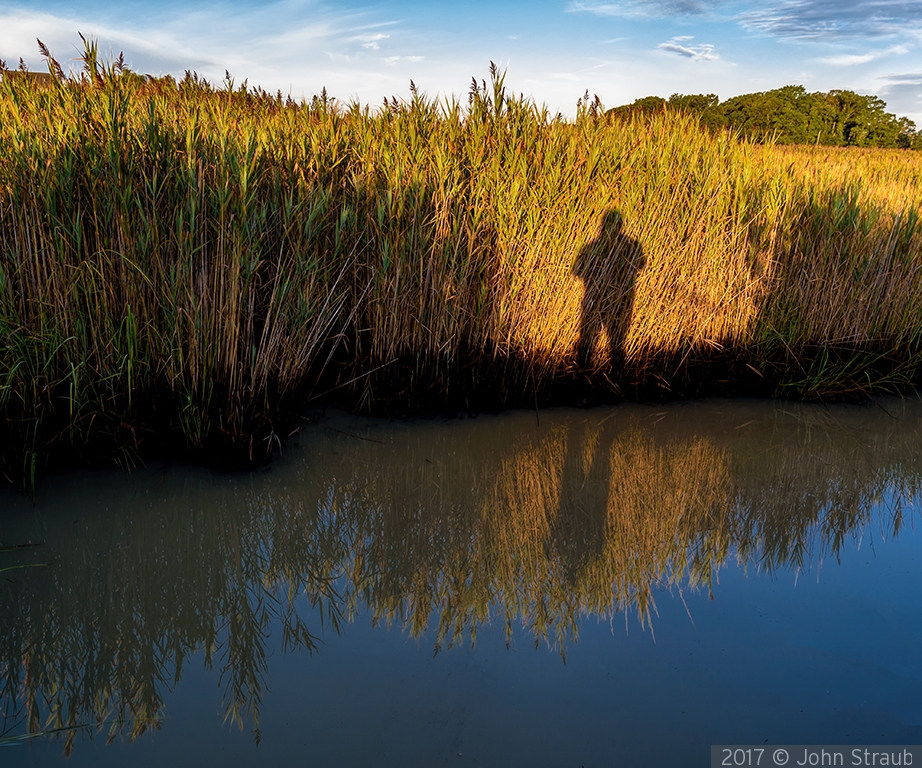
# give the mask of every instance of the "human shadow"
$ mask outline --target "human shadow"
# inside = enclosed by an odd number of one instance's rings
[[[608,339],[608,368],[616,375],[623,371],[625,360],[625,341],[629,330],[635,295],[636,276],[646,264],[641,245],[624,233],[622,216],[617,209],[609,209],[603,216],[596,236],[582,248],[574,263],[572,271],[584,284],[577,352],[577,361],[581,369],[598,368],[603,366],[593,362],[593,353],[604,330]]]

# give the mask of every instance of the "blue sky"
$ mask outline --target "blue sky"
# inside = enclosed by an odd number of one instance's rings
[[[13,66],[21,56],[32,69],[45,69],[34,38],[41,38],[63,65],[78,54],[79,32],[98,39],[103,51],[123,52],[130,67],[143,73],[180,75],[189,68],[216,82],[222,80],[226,68],[235,79],[300,98],[309,97],[325,86],[334,97],[379,105],[385,96],[407,97],[410,78],[429,96],[465,95],[473,76],[485,79],[491,59],[507,71],[507,85],[556,111],[573,115],[577,99],[587,90],[612,107],[649,94],[717,93],[721,98],[798,83],[813,91],[843,88],[883,97],[893,112],[913,118],[922,128],[922,0],[474,0],[467,2],[281,0],[266,3],[179,1],[101,0],[5,0],[0,7],[0,56]]]

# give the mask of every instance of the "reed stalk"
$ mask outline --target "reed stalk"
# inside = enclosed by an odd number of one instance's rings
[[[727,388],[807,397],[864,396],[918,382],[922,325],[919,213],[922,199],[922,155],[905,151],[758,146],[702,131],[693,119],[674,113],[616,119],[585,103],[571,121],[510,93],[495,66],[489,83],[472,84],[466,103],[430,99],[416,90],[377,109],[334,101],[325,92],[304,104],[228,82],[220,89],[189,73],[184,79],[140,77],[116,62],[101,62],[93,43],[86,42],[83,74],[39,79],[6,72],[0,85],[0,399],[3,472],[29,480],[51,455],[103,455],[125,462],[161,438],[197,451],[229,450],[244,461],[262,460],[279,445],[286,417],[303,401],[334,389],[357,407],[373,408],[383,402],[506,405],[538,400],[569,380],[623,396],[652,382],[666,386],[711,375],[701,365],[716,360],[731,369]]]

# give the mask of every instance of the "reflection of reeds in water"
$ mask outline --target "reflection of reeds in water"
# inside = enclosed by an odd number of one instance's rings
[[[249,719],[258,734],[259,712],[267,668],[267,631],[270,626],[281,635],[282,647],[315,648],[315,637],[293,606],[294,592],[285,585],[313,585],[308,598],[334,626],[341,606],[324,568],[335,556],[322,563],[278,534],[285,510],[273,518],[271,498],[256,518],[246,506],[228,518],[217,520],[218,510],[192,510],[173,499],[154,516],[149,509],[113,516],[104,514],[71,531],[67,525],[49,530],[47,544],[35,550],[35,558],[54,552],[54,561],[41,576],[0,585],[0,667],[3,677],[2,702],[4,719],[11,724],[24,717],[30,733],[71,728],[64,749],[68,752],[79,727],[108,728],[110,739],[121,732],[132,738],[160,725],[166,690],[180,683],[191,655],[200,654],[206,667],[221,670],[225,718],[242,726]],[[298,563],[278,555],[274,535]]]
[[[636,428],[602,441],[602,429],[575,425],[534,446],[520,449],[514,457],[505,461],[482,515],[488,526],[480,549],[484,563],[492,563],[493,579],[507,613],[530,623],[537,634],[558,644],[575,634],[579,619],[587,612],[603,615],[635,609],[642,622],[648,621],[654,589],[683,583],[693,587],[709,579],[712,567],[723,561],[730,537],[727,511],[732,495],[724,456],[706,441],[697,440],[668,449],[655,445]]]
[[[629,433],[611,445],[611,490],[608,500],[608,524],[605,549],[591,577],[595,584],[586,588],[590,594],[600,594],[601,585],[607,582],[615,584],[619,608],[635,607],[641,620],[649,620],[654,589],[684,584],[691,588],[710,583],[711,571],[723,562],[732,536],[733,512],[731,504],[732,486],[726,453],[705,439],[692,439],[672,451]]]
[[[806,568],[810,562],[837,556],[849,536],[861,538],[876,506],[885,507],[880,536],[896,535],[903,525],[905,514],[916,502],[922,489],[922,455],[919,451],[920,425],[915,419],[893,419],[890,435],[861,425],[852,428],[841,420],[842,413],[816,411],[802,429],[785,434],[776,429],[758,440],[766,445],[759,451],[735,452],[731,472],[735,479],[736,514],[732,542],[738,558],[770,572],[777,567]],[[892,459],[880,461],[882,453]],[[882,411],[881,419],[892,419]]]
[[[647,427],[582,424],[576,419],[540,432],[521,431],[513,443],[491,442],[483,447],[474,441],[475,430],[453,429],[452,462],[436,459],[395,463],[369,477],[357,476],[348,494],[371,502],[357,505],[355,541],[360,542],[365,594],[375,612],[391,621],[402,621],[415,635],[424,631],[436,611],[438,642],[456,642],[487,618],[503,621],[509,633],[514,623],[523,621],[539,636],[560,644],[575,633],[581,615],[636,611],[642,623],[650,621],[655,590],[675,586],[690,588],[710,584],[714,572],[731,554],[743,564],[765,570],[807,567],[811,558],[838,553],[848,533],[866,524],[886,488],[897,528],[901,504],[916,495],[918,463],[884,470],[879,458],[856,462],[856,451],[868,451],[862,435],[852,436],[835,425],[814,424],[804,441],[789,441],[803,429],[757,436],[756,444],[772,446],[751,455],[721,434],[658,439]],[[884,442],[874,441],[873,456],[891,449]],[[421,451],[402,443],[398,453]]]
[[[81,517],[81,526],[49,526],[45,548],[28,555],[54,565],[6,572],[0,586],[0,664],[4,715],[33,731],[109,719],[134,736],[159,722],[168,686],[178,684],[194,652],[222,671],[228,717],[257,723],[271,645],[311,650],[320,627],[338,628],[361,611],[442,647],[475,639],[479,628],[489,624],[506,631],[510,643],[523,634],[565,653],[585,617],[620,613],[655,626],[655,596],[659,590],[709,588],[715,572],[733,559],[755,569],[806,568],[824,556],[836,556],[850,536],[862,535],[882,501],[882,535],[895,535],[902,525],[904,508],[918,495],[922,468],[920,412],[904,405],[893,419],[880,411],[795,410],[792,415],[741,412],[727,406],[728,415],[705,415],[688,428],[679,414],[652,416],[648,409],[620,411],[603,418],[591,412],[543,414],[540,430],[528,415],[453,423],[369,428],[355,423],[308,433],[303,462],[238,485],[221,484],[210,498],[190,485],[160,494],[152,484],[150,508]],[[302,616],[295,606],[297,596],[315,612]]]

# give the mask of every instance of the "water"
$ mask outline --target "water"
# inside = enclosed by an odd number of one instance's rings
[[[706,401],[684,405],[518,413],[464,420],[398,423],[332,414],[314,416],[269,470],[236,476],[177,466],[66,475],[40,488],[35,502],[9,491],[0,497],[0,546],[33,545],[1,553],[0,610],[0,700],[7,746],[0,747],[2,765],[97,765],[192,765],[707,766],[712,743],[922,744],[922,569],[915,523],[922,476],[922,403],[889,399],[870,406],[811,406],[753,401]],[[58,735],[19,741],[30,730],[64,727]]]

